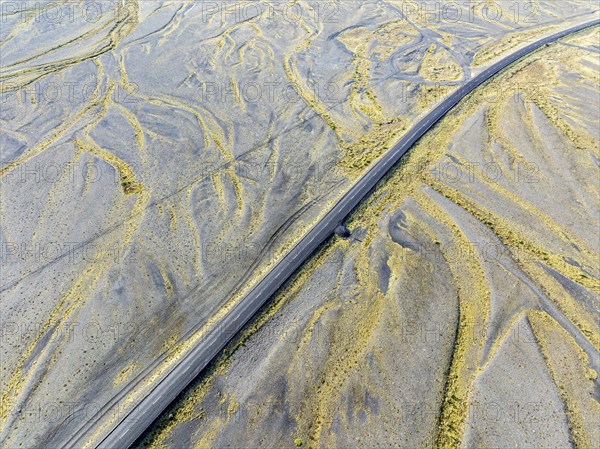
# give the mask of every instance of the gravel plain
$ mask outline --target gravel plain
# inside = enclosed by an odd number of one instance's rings
[[[599,85],[598,27],[536,52],[472,94],[429,133],[347,223],[354,234],[348,239],[337,238],[322,249],[196,383],[189,388],[142,440],[137,448],[224,447],[328,447],[594,448],[600,436],[598,311],[600,299],[597,232],[599,135],[593,122],[600,112]]]

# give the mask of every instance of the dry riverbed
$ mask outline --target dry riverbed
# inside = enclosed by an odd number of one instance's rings
[[[223,10],[224,3],[144,0],[50,3],[24,1],[1,3],[0,242],[2,246],[0,370],[0,444],[4,447],[59,446],[98,410],[121,392],[126,398],[107,417],[117,419],[146,392],[155,375],[176,359],[193,333],[222,310],[284,251],[370,164],[446,94],[502,56],[540,36],[587,20],[598,7],[595,1],[535,2],[534,11],[518,0],[495,14],[482,0],[457,15],[428,13],[438,2],[362,1],[322,2],[258,3],[262,9]],[[540,60],[526,77],[522,99],[490,107],[485,99],[469,114],[461,137],[414,153],[430,167],[450,161],[457,170],[493,161],[510,174],[490,182],[476,170],[473,181],[460,183],[417,169],[415,179],[389,182],[388,200],[381,191],[354,219],[353,226],[363,242],[337,242],[296,283],[301,300],[289,303],[269,325],[277,339],[237,353],[231,361],[246,382],[213,381],[207,396],[224,414],[195,403],[192,423],[180,420],[193,444],[230,438],[248,448],[262,439],[272,445],[289,445],[295,438],[351,445],[351,441],[446,441],[470,426],[466,396],[478,371],[506,352],[500,338],[517,324],[538,337],[564,331],[574,338],[594,339],[597,299],[593,233],[589,228],[596,201],[590,180],[597,169],[594,96],[597,87],[586,84],[598,66],[588,40],[580,37],[553,49],[556,65]],[[461,245],[469,251],[462,262],[447,262],[447,244],[488,236],[535,261],[503,268],[516,276],[514,292],[531,292],[504,310],[506,273],[477,262],[476,245]],[[454,334],[458,324],[483,325],[494,312],[494,333],[468,344]],[[246,427],[227,417],[254,400],[270,402],[255,418],[266,424]],[[439,342],[433,345],[402,318],[408,313],[439,328]],[[554,303],[553,320],[559,311],[573,326],[556,328],[546,316],[520,313]],[[586,415],[567,422],[559,412],[564,436],[577,424],[585,437]],[[424,403],[425,421],[399,404],[398,400]],[[483,374],[476,385],[483,401],[492,394]],[[563,349],[539,344],[544,361]],[[528,92],[543,79],[550,95]],[[565,380],[557,397],[581,384]],[[443,430],[438,436],[436,411],[443,410]],[[520,176],[534,175],[535,185],[518,181]],[[552,366],[553,376],[564,376],[565,367]],[[280,341],[281,329],[293,336]],[[415,385],[403,391],[390,385]]]

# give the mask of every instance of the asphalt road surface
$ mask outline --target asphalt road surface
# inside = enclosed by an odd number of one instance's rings
[[[128,449],[177,396],[210,362],[265,303],[322,243],[331,236],[335,229],[364,198],[368,196],[383,177],[409,150],[416,142],[465,96],[515,61],[545,45],[575,32],[600,24],[600,20],[596,19],[558,33],[526,46],[485,70],[461,87],[433,110],[414,127],[390,150],[380,157],[316,225],[301,238],[296,244],[230,311],[215,328],[157,383],[147,396],[126,413],[122,414],[112,427],[101,430],[97,428],[105,419],[105,415],[100,413],[83,425],[64,447],[71,449],[80,449],[90,442],[98,449]],[[111,413],[109,409],[104,414]]]

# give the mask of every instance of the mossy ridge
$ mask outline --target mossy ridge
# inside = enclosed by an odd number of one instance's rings
[[[483,346],[485,332],[479,333],[479,338],[474,338],[473,329],[486,329],[489,313],[490,293],[480,261],[472,244],[452,219],[436,202],[421,192],[416,192],[415,198],[419,205],[432,216],[438,218],[454,235],[456,240],[469,256],[459,260],[450,257],[445,259],[456,282],[456,286],[459,298],[459,320],[452,361],[448,374],[437,439],[436,448],[459,448],[468,410],[468,400],[471,386],[477,372],[479,360]]]
[[[562,400],[565,406],[570,432],[577,449],[592,449],[600,437],[600,431],[595,424],[600,416],[600,404],[593,399],[593,382],[598,374],[589,367],[589,358],[567,331],[547,313],[540,311],[529,311],[528,318],[534,336]],[[588,394],[581,394],[582,385]]]

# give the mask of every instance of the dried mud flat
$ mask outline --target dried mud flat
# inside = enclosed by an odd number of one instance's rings
[[[332,2],[336,9],[315,14],[308,2],[297,2],[303,15],[285,18],[280,12],[227,14],[202,8],[199,2],[126,1],[97,3],[99,10],[82,9],[82,2],[66,3],[65,16],[48,15],[34,2],[2,2],[0,144],[0,238],[2,246],[1,303],[0,441],[3,447],[32,447],[63,442],[87,419],[119,392],[128,391],[132,402],[146,392],[149,371],[172,359],[191,333],[225,307],[233,296],[260,274],[380,154],[447,93],[504,54],[534,38],[579,22],[598,6],[593,2],[539,2],[534,21],[506,10],[501,20],[488,20],[478,2],[470,20],[432,22],[410,2]],[[327,273],[314,266],[314,286],[298,313],[298,338],[314,324],[324,328],[317,345],[308,338],[292,344],[315,352],[316,367],[282,364],[300,378],[286,376],[260,393],[282,413],[266,413],[264,422],[282,421],[257,439],[288,446],[293,432],[321,441],[321,432],[338,436],[341,445],[356,437],[343,430],[354,416],[380,438],[400,438],[394,430],[400,408],[367,401],[377,413],[344,399],[345,412],[332,421],[331,408],[341,396],[341,380],[350,376],[384,310],[403,281],[415,291],[410,300],[425,303],[418,289],[426,287],[441,309],[421,311],[445,330],[429,356],[404,345],[405,356],[392,363],[412,369],[397,380],[421,385],[406,399],[422,402],[417,392],[429,395],[423,413],[433,424],[437,415],[427,407],[443,399],[446,429],[439,438],[448,438],[468,424],[464,395],[475,372],[486,363],[479,341],[454,347],[459,311],[466,306],[469,320],[487,322],[479,307],[486,304],[509,322],[534,303],[514,300],[509,311],[486,287],[499,271],[480,278],[483,269],[474,267],[463,278],[449,262],[429,274],[457,294],[454,303],[419,271],[428,259],[418,245],[410,263],[389,265],[397,248],[370,228],[391,218],[373,218],[363,246],[338,242],[327,256]],[[548,141],[529,155],[542,174],[558,169],[567,187],[544,203],[538,185],[473,182],[458,187],[431,173],[436,182],[397,184],[392,194],[414,190],[398,208],[397,223],[407,222],[417,242],[429,244],[423,229],[435,229],[451,243],[459,209],[485,221],[498,215],[512,223],[493,232],[537,259],[519,276],[543,276],[540,306],[551,304],[574,325],[565,332],[594,338],[597,295],[593,239],[587,220],[594,210],[589,159],[574,159],[567,170],[559,154],[543,150],[562,144],[563,133],[583,151],[596,145],[588,99],[597,92],[581,88],[581,72],[596,70],[594,58],[568,72],[559,65],[539,73],[551,80],[572,77],[535,109],[526,102],[511,119],[528,115]],[[493,155],[512,168],[522,163],[513,147],[528,143],[529,133],[514,136],[512,123],[509,137],[476,154],[447,151],[455,157],[480,162]],[[526,322],[535,337],[556,331],[541,314],[536,324],[528,313]],[[227,415],[217,414],[201,435],[220,438]],[[420,425],[408,442],[438,438],[432,427]],[[486,108],[473,113],[475,123],[501,123]],[[374,374],[367,384],[382,392],[391,374]],[[244,374],[246,395],[257,394],[257,378]],[[486,341],[486,358],[498,353],[495,336]],[[294,397],[277,400],[289,381],[297,390]],[[484,376],[477,378],[483,401],[490,394]],[[568,423],[568,429],[585,428],[585,417]],[[539,346],[544,360],[560,349]],[[445,387],[448,365],[458,380]],[[565,52],[589,45],[574,39]],[[242,426],[228,438],[248,438]],[[360,307],[342,309],[341,296]],[[364,392],[344,390],[344,397],[363,397]],[[270,359],[273,348],[265,342],[262,356]],[[325,393],[304,391],[320,382]],[[391,314],[387,327],[404,323]],[[496,333],[504,336],[507,324],[499,324]],[[401,247],[408,231],[397,231]],[[580,385],[567,380],[560,390]],[[462,233],[479,236],[475,227]],[[427,368],[437,376],[421,376]]]
[[[599,188],[597,180],[600,135],[595,125],[600,111],[599,95],[599,27],[537,52],[478,90],[431,131],[348,222],[354,237],[332,241],[296,276],[264,312],[209,370],[170,408],[137,448],[219,447],[368,447],[595,448],[600,436],[598,312],[600,303],[597,228]]]

